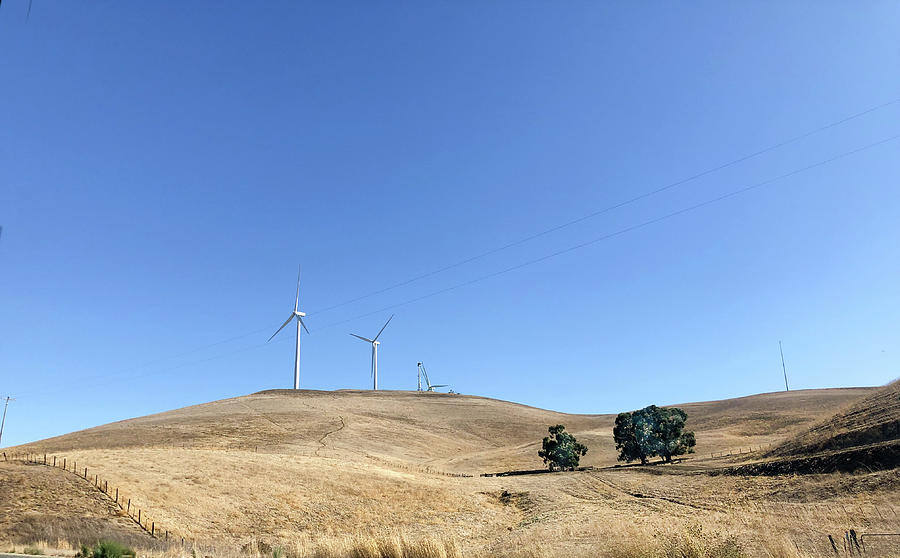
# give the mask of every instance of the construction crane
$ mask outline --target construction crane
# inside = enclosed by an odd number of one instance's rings
[[[431,385],[428,377],[427,372],[423,363],[418,361],[418,376],[417,391],[435,392],[436,388],[443,387],[449,387],[445,384],[441,385]],[[426,387],[423,391],[422,382],[424,376]]]

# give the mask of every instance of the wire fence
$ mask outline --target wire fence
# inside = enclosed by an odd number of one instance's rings
[[[121,510],[143,531],[152,538],[171,543],[180,541],[181,546],[194,547],[194,542],[176,534],[173,530],[165,528],[154,520],[145,508],[139,506],[118,487],[110,486],[109,482],[98,474],[92,474],[92,469],[83,465],[81,467],[76,460],[47,454],[16,454],[9,457],[4,451],[3,455],[4,461],[11,461],[34,465],[46,466],[69,473],[92,486]]]

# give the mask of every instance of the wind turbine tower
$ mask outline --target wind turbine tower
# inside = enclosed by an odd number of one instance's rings
[[[371,372],[373,380],[373,390],[378,390],[378,368],[377,364],[378,346],[381,343],[377,340],[395,315],[392,315],[373,339],[369,339],[356,334],[351,333],[351,335],[359,339],[370,343],[372,347],[372,351]]]
[[[299,309],[300,275],[300,271],[298,268],[298,276],[295,306],[291,314],[278,330],[267,340],[267,343],[273,339],[291,320],[297,319],[296,330],[295,363],[294,364],[294,390],[299,389],[300,373],[300,346],[301,326],[309,335],[309,332],[302,318],[307,315]]]

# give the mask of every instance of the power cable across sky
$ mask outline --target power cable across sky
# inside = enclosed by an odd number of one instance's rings
[[[392,284],[320,309],[308,312],[306,316],[315,316],[385,293],[440,274],[537,239],[552,233],[657,195],[701,178],[787,146],[873,113],[900,103],[900,96],[833,121],[723,163],[717,164],[694,174],[652,189],[622,201],[593,211],[585,215],[556,225],[506,244],[462,259],[455,262]],[[126,371],[137,370],[164,361],[196,353],[206,349],[272,330],[271,326],[268,325],[168,356],[159,358],[144,364],[134,366]],[[327,326],[338,325],[375,314],[385,310],[381,309],[356,316]],[[459,287],[451,287],[442,291],[451,290]]]
[[[759,182],[754,183],[656,217],[618,229],[610,233],[565,247],[532,259],[415,297],[343,320],[312,328],[313,332],[336,327],[363,318],[412,304],[522,269],[617,237],[718,203],[790,178],[800,174],[861,153],[900,139],[900,133],[882,139],[838,154]],[[183,363],[151,372],[157,374],[190,366],[265,347],[268,343],[259,343],[200,360]],[[263,331],[268,328],[261,328],[252,332],[207,345],[193,352],[232,341]],[[97,380],[118,375],[133,370],[151,366],[147,364],[125,370],[93,377],[90,380]],[[153,362],[159,362],[166,359],[158,359]],[[286,337],[273,344],[290,338]],[[183,352],[182,356],[191,352]]]

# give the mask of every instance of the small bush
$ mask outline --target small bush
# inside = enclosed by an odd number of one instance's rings
[[[135,551],[122,544],[112,541],[100,541],[93,549],[91,555],[92,558],[112,558],[135,557]]]
[[[42,551],[35,547],[28,547],[24,548],[23,553],[29,555],[42,555]]]

